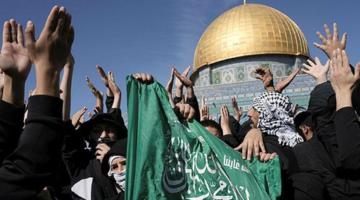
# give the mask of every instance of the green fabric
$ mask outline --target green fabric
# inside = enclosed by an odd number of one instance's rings
[[[148,199],[152,200],[167,199],[188,199],[192,200],[211,199],[253,199],[257,200],[276,199],[281,193],[280,163],[277,157],[269,162],[263,163],[254,158],[252,162],[244,161],[239,154],[220,140],[209,133],[198,122],[180,122],[176,116],[169,102],[166,90],[157,81],[149,85],[140,83],[129,76],[127,80],[128,106],[128,125],[129,129],[128,136],[126,190],[125,194],[127,200]]]

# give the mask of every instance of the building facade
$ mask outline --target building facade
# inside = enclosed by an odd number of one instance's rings
[[[287,76],[295,69],[302,66],[309,56],[308,46],[305,38],[299,27],[288,17],[279,11],[267,6],[258,4],[245,4],[233,8],[225,12],[218,17],[210,24],[201,37],[197,45],[194,56],[194,72],[191,77],[195,85],[195,91],[198,98],[205,97],[205,101],[210,110],[210,114],[214,117],[218,117],[221,105],[226,105],[231,106],[231,97],[236,95],[239,105],[246,111],[251,106],[253,98],[263,92],[265,92],[261,81],[255,79],[254,69],[261,66],[271,68],[274,76],[275,85],[278,80]],[[282,92],[291,98],[292,102],[300,105],[306,107],[309,99],[309,94],[315,85],[314,81],[310,76],[300,73],[288,87]]]

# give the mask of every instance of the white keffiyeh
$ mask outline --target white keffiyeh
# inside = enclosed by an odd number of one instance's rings
[[[288,97],[276,92],[265,92],[259,96],[255,97],[253,101],[253,107],[260,113],[259,117],[258,128],[264,133],[271,135],[276,135],[278,138],[278,142],[282,145],[286,145],[292,147],[301,142],[303,142],[303,138],[295,131],[293,118],[291,116],[293,106],[290,102]]]

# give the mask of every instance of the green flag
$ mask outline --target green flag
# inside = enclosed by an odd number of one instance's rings
[[[129,76],[127,80],[128,106],[128,128],[129,126],[127,155],[126,200],[148,199],[152,200],[169,199],[173,200],[178,199],[200,200],[205,199],[239,200],[253,199],[258,200],[275,199],[281,195],[280,163],[277,157],[267,163],[263,163],[254,158],[252,162],[245,161],[241,158],[240,153],[234,150],[217,138],[212,135],[197,122],[183,122],[179,121],[170,104],[166,90],[157,82],[148,85],[140,83]]]

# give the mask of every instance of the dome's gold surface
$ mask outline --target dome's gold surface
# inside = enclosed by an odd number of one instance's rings
[[[233,8],[227,11],[215,19],[208,27],[201,37],[196,48],[194,56],[194,67],[196,71],[203,66],[225,60],[243,56],[269,54],[298,55],[308,56],[309,52],[306,40],[302,32],[296,24],[289,17],[277,10],[267,6],[258,4],[245,4]]]

